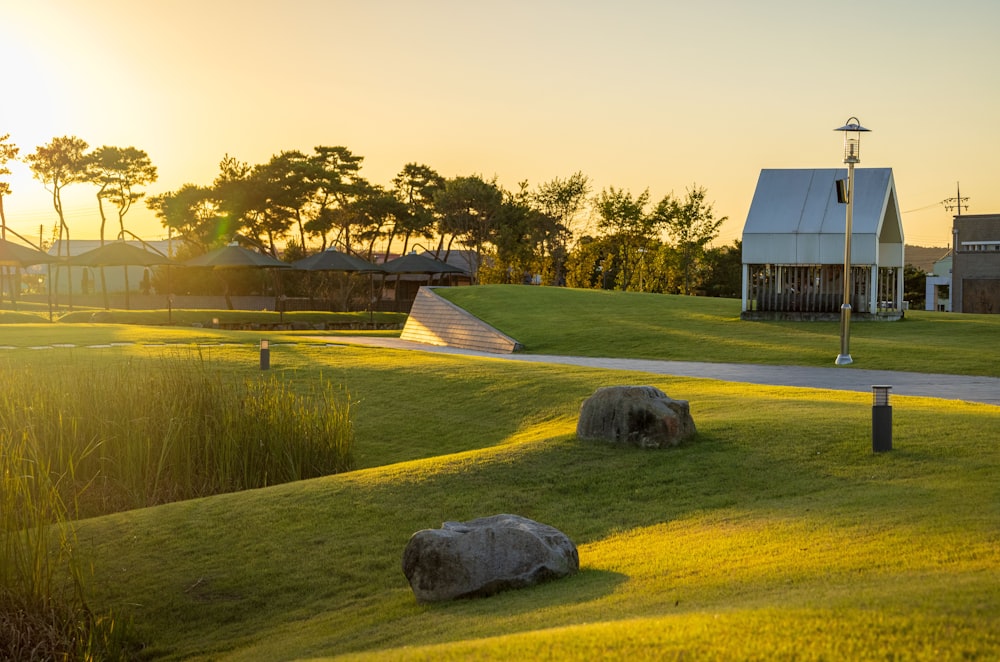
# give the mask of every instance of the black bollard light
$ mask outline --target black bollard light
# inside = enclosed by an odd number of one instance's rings
[[[883,452],[892,450],[892,408],[889,402],[891,386],[887,385],[873,385],[872,430],[872,448],[874,453]]]
[[[260,340],[260,370],[268,370],[270,366],[269,351],[269,340]]]

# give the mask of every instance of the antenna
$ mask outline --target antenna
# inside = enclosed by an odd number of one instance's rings
[[[958,182],[956,184],[956,197],[949,198],[942,201],[943,205],[947,211],[957,210],[957,215],[961,216],[963,207],[968,211],[968,197],[962,197],[960,193],[960,186]]]

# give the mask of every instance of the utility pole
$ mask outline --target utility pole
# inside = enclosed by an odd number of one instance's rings
[[[956,197],[949,198],[942,201],[942,203],[947,211],[957,210],[957,215],[961,216],[963,207],[968,211],[968,197],[962,197],[960,193],[960,184],[956,181]]]
[[[963,207],[968,210],[968,197],[961,197],[960,186],[956,181],[956,196],[942,201],[946,211],[956,210],[957,214],[953,219],[951,253],[952,251],[952,270],[953,280],[949,294],[951,298],[953,312],[962,312],[962,279],[954,275],[960,273],[959,266],[959,229],[957,220],[961,215]]]

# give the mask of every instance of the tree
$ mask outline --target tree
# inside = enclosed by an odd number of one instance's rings
[[[19,152],[19,148],[14,144],[9,142],[10,134],[5,134],[0,137],[0,179],[11,174],[11,170],[7,167],[7,163],[12,160],[15,160]],[[4,196],[10,195],[12,191],[9,182],[5,181],[0,181],[0,238],[6,239],[6,234],[7,226],[3,203]]]
[[[390,230],[387,243],[387,251],[391,250],[392,242],[396,236],[403,235],[403,245],[401,254],[405,255],[409,247],[409,241],[416,236],[429,240],[433,237],[433,228],[436,221],[434,199],[438,192],[442,190],[445,184],[445,179],[433,169],[425,165],[409,162],[392,181],[394,194],[405,205],[406,213],[397,219],[397,223]]]
[[[103,192],[100,197],[109,201],[116,207],[119,223],[119,238],[124,239],[125,235],[124,218],[133,204],[146,195],[137,188],[157,181],[157,169],[152,163],[147,153],[134,147],[125,148],[102,146],[92,154],[90,160],[94,170],[92,175]],[[104,234],[102,222],[101,240],[103,245]]]
[[[146,152],[133,147],[125,148],[102,146],[90,154],[86,159],[86,178],[99,187],[97,198],[101,218],[100,235],[100,243],[104,246],[106,219],[103,204],[103,200],[108,200],[116,207],[119,223],[119,239],[125,240],[124,217],[134,203],[143,197],[144,193],[136,188],[156,181],[157,172]],[[105,308],[109,307],[104,269],[100,269],[102,290],[105,302]],[[124,281],[127,299],[129,290],[128,269],[124,268]]]
[[[671,195],[665,197],[657,206],[654,215],[665,228],[669,237],[674,241],[679,253],[681,271],[683,275],[682,294],[691,294],[695,263],[703,256],[706,245],[718,236],[719,227],[726,221],[727,217],[715,219],[712,205],[705,202],[706,190],[702,187],[694,186],[687,190],[687,198],[680,202]]]
[[[903,269],[904,285],[903,300],[908,301],[911,308],[918,309],[924,309],[926,302],[926,279],[928,274],[920,268],[907,264]]]
[[[175,232],[187,242],[201,249],[199,253],[204,252],[219,242],[220,237],[228,241],[235,231],[228,223],[230,218],[222,212],[214,189],[209,187],[200,187],[193,184],[185,184],[178,190],[147,198],[146,205],[160,220],[163,226]]]
[[[566,264],[566,286],[576,288],[599,289],[613,289],[617,277],[615,261],[616,248],[611,239],[604,237],[595,238],[588,235],[580,238],[567,257]]]
[[[0,135],[0,178],[10,175],[11,171],[6,164],[10,161],[16,159],[19,148],[9,141],[10,134]],[[6,239],[7,227],[3,203],[3,198],[11,193],[10,183],[0,179],[0,238]],[[11,301],[15,300],[17,292],[12,282],[10,290]],[[7,268],[3,268],[3,281],[6,282],[8,277]],[[0,282],[0,300],[2,300],[3,288],[3,282]]]
[[[309,234],[321,236],[323,250],[327,247],[329,233],[338,228],[338,233],[334,240],[339,241],[343,247],[350,248],[352,241],[350,219],[344,212],[347,205],[368,187],[368,182],[359,174],[364,157],[355,155],[347,148],[342,146],[317,146],[309,160],[310,168],[310,182],[313,187],[313,217],[304,224],[304,228]]]
[[[578,171],[565,180],[557,178],[538,186],[533,196],[533,200],[540,212],[553,221],[538,231],[536,248],[540,264],[539,272],[544,282],[558,285],[565,282],[565,263],[570,250],[569,243],[578,230],[578,221],[586,205],[591,189],[589,180],[583,173]]]
[[[708,296],[732,298],[741,298],[742,285],[742,240],[736,239],[732,245],[708,248],[705,252],[704,261],[706,273],[701,285]]]
[[[529,282],[533,274],[536,254],[534,250],[541,234],[547,234],[546,230],[552,220],[532,205],[532,199],[527,182],[521,182],[517,194],[504,191],[501,204],[493,220],[490,242],[493,247],[493,264],[488,266],[480,261],[478,271],[479,282],[490,282],[507,284]]]
[[[251,174],[252,166],[226,153],[219,163],[219,172],[211,186],[212,193],[221,221],[218,225],[219,233],[213,238],[212,246],[229,243],[247,224],[246,217],[251,214],[252,202],[247,181]]]
[[[305,216],[312,197],[313,186],[311,179],[313,168],[308,158],[301,151],[282,151],[267,163],[254,169],[254,177],[257,185],[263,187],[266,193],[262,200],[263,206],[262,213],[271,220],[271,232],[285,233],[293,221],[298,229],[301,250],[305,252],[306,238],[304,224]]]
[[[374,244],[379,238],[389,234],[407,214],[407,206],[392,193],[377,185],[370,185],[347,206],[346,210],[357,229],[356,237],[365,245],[364,251],[369,261],[374,260]]]
[[[485,245],[491,241],[495,222],[503,201],[503,193],[495,182],[487,182],[477,175],[449,179],[435,197],[435,206],[439,214],[438,232],[441,237],[438,248],[439,255],[446,238],[450,236],[443,259],[446,261],[453,241],[458,240],[465,246],[474,250],[477,258],[475,270],[481,262]],[[473,273],[473,281],[476,282],[477,273]]]
[[[619,290],[640,289],[641,283],[634,283],[633,279],[637,274],[636,270],[645,253],[655,246],[658,229],[663,220],[654,214],[649,214],[646,210],[649,198],[648,189],[634,199],[630,192],[611,187],[602,191],[593,203],[598,215],[598,230],[614,244],[618,270],[615,285]]]
[[[74,136],[55,137],[49,144],[37,147],[35,152],[25,157],[35,178],[39,180],[51,194],[54,209],[58,217],[59,226],[59,248],[57,252],[61,257],[64,244],[67,258],[69,254],[70,233],[65,218],[62,200],[62,189],[69,184],[86,181],[87,177],[87,160],[86,151],[89,146],[85,141]],[[69,288],[69,302],[72,309],[72,284]],[[56,272],[58,278],[59,268]]]

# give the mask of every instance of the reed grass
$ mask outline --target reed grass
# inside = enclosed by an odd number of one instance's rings
[[[27,662],[38,660],[128,660],[128,629],[110,612],[100,613],[90,610],[85,593],[85,571],[73,553],[77,543],[76,531],[63,500],[61,482],[68,475],[52,471],[52,459],[40,454],[35,430],[28,426],[18,434],[12,434],[5,426],[0,453],[0,629],[0,659]]]
[[[13,439],[29,438],[40,461],[33,474],[47,475],[76,518],[326,475],[350,469],[353,438],[349,397],[320,378],[296,389],[282,376],[257,374],[234,379],[202,357],[129,357],[119,361],[75,360],[60,370],[38,370],[30,361],[0,363],[0,442],[6,445]]]
[[[48,359],[25,360],[23,356],[0,363],[0,660],[53,660],[132,659],[131,630],[110,612],[94,612],[89,608],[86,588],[90,580],[77,556],[76,520],[100,514],[336,473],[350,468],[353,439],[350,397],[320,377],[302,384],[276,374],[236,377],[203,358],[185,356],[62,361],[56,370]]]

